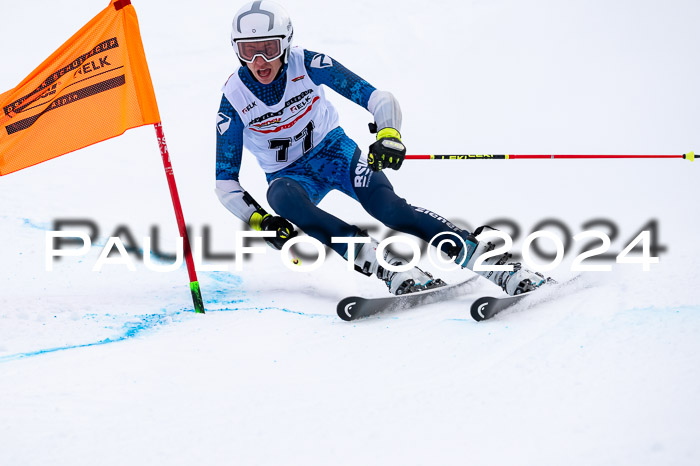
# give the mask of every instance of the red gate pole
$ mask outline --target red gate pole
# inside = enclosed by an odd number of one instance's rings
[[[154,126],[163,162],[166,176],[175,213],[180,234],[183,240],[183,246],[185,259],[190,281],[190,288],[194,305],[195,312],[204,314],[205,312],[199,284],[197,278],[189,240],[179,197],[167,146],[161,122],[154,124]]]

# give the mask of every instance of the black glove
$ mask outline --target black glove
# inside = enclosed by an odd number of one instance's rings
[[[275,249],[280,250],[286,241],[298,235],[293,226],[289,221],[282,217],[281,217],[268,214],[263,217],[260,225],[262,231],[269,231],[276,232],[276,237],[265,238],[266,243]]]
[[[400,138],[400,133],[395,129],[387,127],[380,130],[377,134],[377,141],[369,146],[368,164],[372,170],[379,171],[385,168],[391,168],[397,170],[400,168],[405,158],[406,150]]]

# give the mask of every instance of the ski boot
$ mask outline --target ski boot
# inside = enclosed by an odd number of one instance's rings
[[[540,273],[530,271],[522,267],[520,262],[509,262],[512,256],[509,252],[500,256],[494,256],[484,260],[483,265],[513,265],[513,271],[479,271],[475,272],[499,286],[508,294],[512,296],[532,291],[545,283],[556,283],[550,278],[546,278]],[[466,243],[466,248],[461,247],[459,251],[452,251],[455,262],[462,267],[472,270],[477,258],[483,254],[492,250],[497,246],[491,242],[479,242],[475,237],[487,230],[496,230],[488,226],[481,226],[473,234],[463,231],[461,235]]]
[[[361,244],[356,246],[356,255],[354,261],[355,270],[365,275],[369,276],[373,274],[385,282],[390,292],[395,295],[401,295],[409,293],[427,290],[447,285],[440,279],[436,279],[429,273],[415,267],[403,272],[393,272],[382,267],[377,260],[376,250],[378,245],[377,241],[372,238],[370,242]],[[404,259],[397,257],[385,249],[384,254],[384,260],[389,264],[393,266],[398,266],[408,263]]]

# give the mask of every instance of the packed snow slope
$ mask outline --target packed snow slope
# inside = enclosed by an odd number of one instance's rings
[[[291,272],[275,250],[251,259],[237,272],[231,259],[206,262],[223,270],[199,272],[207,315],[193,314],[185,267],[169,273],[152,272],[132,253],[136,271],[117,264],[91,271],[110,235],[125,226],[139,250],[156,226],[161,250],[174,251],[177,230],[153,130],[148,127],[0,179],[0,465],[240,464],[245,465],[360,464],[693,465],[700,464],[700,300],[696,292],[698,259],[697,165],[681,160],[553,161],[411,161],[389,176],[397,192],[410,202],[430,209],[469,229],[490,222],[515,235],[515,250],[532,230],[546,229],[571,242],[563,263],[549,274],[564,280],[585,243],[570,239],[584,230],[597,229],[611,235],[612,272],[588,272],[562,296],[527,309],[515,308],[488,322],[472,322],[467,309],[476,297],[500,291],[483,280],[465,298],[346,324],[335,315],[335,304],[347,295],[384,296],[387,289],[377,280],[346,271],[346,262],[331,254],[315,272]],[[700,4],[695,1],[576,1],[314,2],[291,0],[284,2],[295,24],[295,44],[330,55],[376,86],[396,94],[404,110],[403,139],[411,153],[681,154],[700,147],[698,73]],[[238,65],[229,43],[229,23],[240,4],[222,0],[134,1],[186,218],[194,238],[208,235],[211,252],[233,255],[235,235],[245,227],[220,205],[214,194],[215,124],[221,86]],[[1,56],[0,91],[12,88],[108,2],[81,0],[14,2],[3,0],[0,11],[7,34]],[[45,234],[60,220],[91,220],[100,230],[87,256],[56,261],[51,272],[45,271]],[[644,273],[640,264],[614,264],[614,258],[642,228],[653,230],[660,262]],[[369,113],[329,91],[347,133],[364,149],[371,142]],[[332,192],[320,205],[382,238],[389,233],[350,199]],[[245,154],[240,183],[264,204],[266,180],[250,154]],[[467,270],[439,273],[450,283],[471,276]]]

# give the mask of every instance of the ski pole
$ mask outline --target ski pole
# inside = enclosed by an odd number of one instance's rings
[[[668,159],[672,158],[679,159],[686,159],[690,161],[694,161],[694,151],[686,154],[676,155],[604,155],[594,154],[590,155],[578,154],[573,155],[569,154],[534,154],[528,155],[506,154],[478,154],[456,155],[406,155],[405,159],[420,160],[458,160],[481,159]]]

